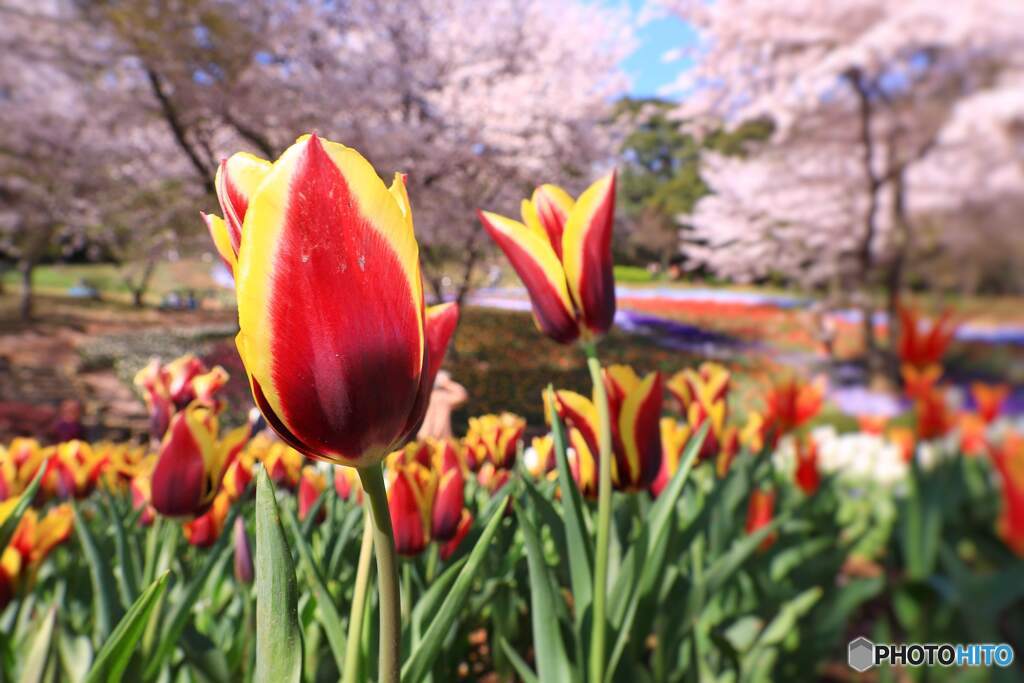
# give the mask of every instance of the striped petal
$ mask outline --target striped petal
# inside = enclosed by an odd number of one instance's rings
[[[618,418],[618,429],[624,453],[617,454],[620,458],[620,469],[619,486],[627,490],[647,489],[654,480],[661,465],[662,449],[660,434],[660,419],[663,391],[661,373],[654,372],[647,375],[634,390],[625,397]]]
[[[563,235],[562,263],[572,297],[579,307],[581,320],[584,326],[594,334],[603,334],[611,327],[615,312],[615,295],[611,253],[611,242],[614,219],[615,185],[615,176],[614,172],[594,183],[581,195],[568,216]]]
[[[477,212],[484,227],[506,255],[522,281],[530,296],[535,322],[543,333],[560,343],[572,343],[579,335],[574,306],[570,297],[563,268],[555,252],[543,236],[521,223],[490,212]]]
[[[219,447],[215,438],[216,426],[208,420],[208,410],[190,407],[175,416],[165,437],[151,477],[151,502],[158,511],[168,516],[196,515],[204,511],[211,501],[219,480],[215,482],[210,470],[219,458]]]
[[[566,222],[574,204],[574,200],[564,189],[552,184],[545,184],[536,188],[532,196],[531,203],[540,224],[547,235],[558,257],[562,259],[562,239]]]
[[[237,252],[233,246],[226,222],[219,216],[200,212],[201,216],[209,232],[219,256],[233,278],[237,265]]]
[[[291,445],[307,455],[342,464],[360,466],[379,461],[403,439],[420,387],[425,352],[423,296],[416,241],[400,204],[361,155],[349,148],[310,135],[289,148],[275,164],[248,206],[236,282],[241,330],[238,341],[257,403],[274,429]]]
[[[215,188],[223,213],[232,252],[237,255],[240,249],[242,231],[245,217],[250,201],[261,183],[271,170],[271,163],[248,153],[242,152],[232,155],[229,159],[222,160],[215,177]]]
[[[589,399],[575,392],[560,389],[556,394],[556,408],[560,417],[568,422],[571,426],[579,431],[590,447],[591,451],[595,454],[599,452],[598,443],[599,426],[597,410],[593,402]]]

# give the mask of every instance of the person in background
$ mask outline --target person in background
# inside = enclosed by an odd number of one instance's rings
[[[423,423],[418,433],[418,438],[429,438],[440,439],[451,438],[453,434],[451,422],[451,416],[454,409],[466,402],[468,395],[466,389],[461,385],[453,380],[448,372],[442,370],[438,372],[432,391],[428,407]]]

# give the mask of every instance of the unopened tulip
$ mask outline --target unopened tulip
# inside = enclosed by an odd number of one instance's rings
[[[209,507],[220,487],[226,465],[235,458],[249,436],[249,427],[245,425],[231,432],[222,440],[218,440],[218,421],[216,415],[208,408],[195,403],[175,415],[161,446],[151,479],[151,498],[154,508],[162,514],[170,516],[200,515]]]
[[[534,192],[532,199],[521,202],[522,222],[489,212],[477,212],[482,224],[506,255],[522,281],[530,297],[535,322],[539,330],[559,343],[570,343],[582,336],[586,340],[603,335],[611,327],[615,312],[615,297],[611,253],[611,241],[614,218],[615,174],[611,172],[594,183],[574,202],[567,193],[553,185],[543,185]]]
[[[242,584],[251,584],[254,580],[254,566],[250,542],[246,531],[244,518],[240,514],[235,520],[233,532],[234,554],[234,571],[236,579]]]
[[[356,150],[312,136],[304,136],[272,164],[247,155],[230,157],[221,167],[217,181],[227,238],[214,240],[231,248],[224,260],[234,260],[240,329],[237,344],[257,407],[283,441],[305,455],[336,464],[362,467],[377,463],[416,432],[424,416],[434,380],[459,314],[456,304],[444,304],[426,310],[411,210],[402,175],[396,175],[390,189]]]
[[[431,540],[432,526],[432,511],[438,483],[436,474],[428,467],[416,462],[397,463],[389,472],[390,485],[388,489],[388,502],[397,553],[404,556],[414,556],[423,551]]]
[[[447,441],[442,441],[434,445],[434,468],[439,474],[438,488],[432,511],[432,534],[434,539],[440,541],[448,541],[455,537],[464,508],[464,477],[460,460],[453,444]]]

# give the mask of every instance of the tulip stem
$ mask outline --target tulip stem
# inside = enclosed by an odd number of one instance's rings
[[[361,638],[365,614],[365,607],[372,558],[374,529],[369,502],[364,502],[364,526],[351,607],[350,611],[344,668],[343,683],[356,683],[360,680]]]
[[[611,468],[612,446],[610,415],[608,399],[595,343],[582,343],[593,385],[593,397],[598,414],[599,427],[598,442],[599,449],[598,516],[596,535],[592,633],[590,647],[590,683],[603,683],[605,667],[606,614],[607,580],[611,516]]]
[[[380,622],[379,666],[378,683],[397,683],[400,679],[400,666],[399,662],[401,633],[400,608],[400,596],[395,545],[384,480],[382,464],[359,468],[361,482],[371,506],[373,525],[373,543],[377,560]]]

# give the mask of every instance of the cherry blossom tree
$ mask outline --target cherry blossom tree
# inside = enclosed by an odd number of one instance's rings
[[[1020,138],[1024,116],[1019,87],[1024,69],[1024,6],[1005,0],[967,0],[959,3],[871,0],[836,0],[777,3],[754,0],[664,0],[658,4],[686,19],[701,37],[691,55],[696,63],[675,84],[685,96],[677,114],[695,129],[768,117],[776,124],[774,137],[743,160],[710,158],[702,170],[714,194],[701,202],[689,218],[693,237],[683,248],[717,271],[742,279],[781,274],[812,287],[832,282],[839,291],[855,293],[863,314],[868,361],[878,362],[873,325],[874,291],[885,289],[890,313],[894,310],[911,264],[917,277],[929,275],[925,256],[967,254],[980,230],[1005,233],[1013,212],[1005,210],[1009,199],[1016,205],[1024,187]]]

